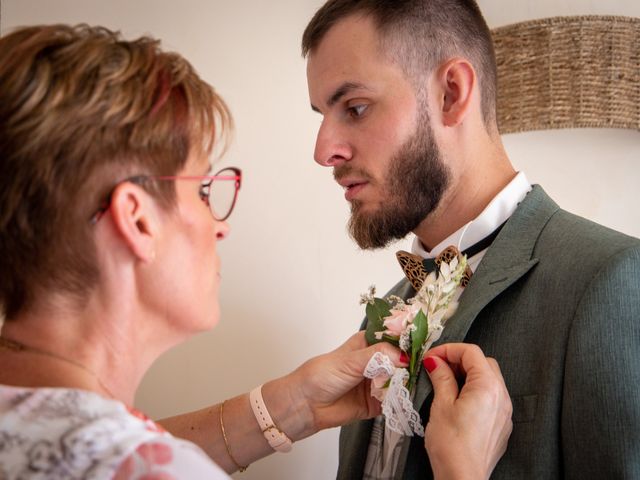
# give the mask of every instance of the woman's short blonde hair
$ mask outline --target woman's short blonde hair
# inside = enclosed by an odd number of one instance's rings
[[[101,27],[51,25],[22,28],[0,38],[0,267],[0,303],[8,320],[31,305],[42,294],[53,291],[75,294],[81,302],[99,277],[90,218],[118,181],[133,174],[172,175],[184,166],[190,154],[211,154],[231,127],[231,116],[224,102],[181,55],[161,51],[158,40],[146,37],[127,42],[117,33]],[[173,182],[158,182],[147,188],[167,207],[173,204],[175,193]]]

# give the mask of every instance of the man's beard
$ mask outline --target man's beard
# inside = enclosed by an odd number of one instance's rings
[[[384,248],[392,242],[403,238],[417,227],[438,205],[449,184],[449,171],[442,159],[440,150],[435,142],[428,120],[423,118],[415,132],[400,148],[390,161],[390,166],[386,181],[382,186],[384,203],[375,211],[368,213],[362,212],[362,203],[354,199],[351,206],[351,216],[348,227],[350,235],[362,249],[371,249]]]

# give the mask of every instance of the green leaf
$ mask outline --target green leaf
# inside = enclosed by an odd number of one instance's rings
[[[428,334],[428,322],[427,318],[421,308],[414,318],[413,322],[416,328],[411,334],[412,356],[416,357],[415,356],[419,354],[426,339]]]
[[[411,332],[411,350],[412,348],[410,363],[410,374],[409,389],[410,391],[416,381],[419,368],[419,356],[428,334],[428,320],[421,308],[414,318],[413,323],[416,328]]]
[[[384,322],[384,318],[390,315],[390,305],[385,300],[378,298],[374,298],[374,304],[367,303],[366,307],[367,325],[365,336],[368,344],[370,345],[384,341],[389,341],[388,337],[380,340],[375,337],[375,333],[386,330],[383,323]]]

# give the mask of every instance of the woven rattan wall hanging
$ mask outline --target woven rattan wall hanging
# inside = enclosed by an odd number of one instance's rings
[[[608,16],[580,16],[576,17],[558,17],[525,22],[493,29],[498,69],[498,122],[501,133],[579,127],[594,127],[640,129],[640,19]]]

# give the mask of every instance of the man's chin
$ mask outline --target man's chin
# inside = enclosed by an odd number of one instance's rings
[[[351,237],[362,250],[373,250],[382,249],[403,238],[410,232],[390,232],[385,222],[377,216],[367,215],[361,212],[352,215],[349,221],[348,230]]]

